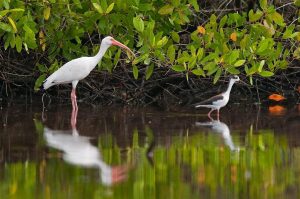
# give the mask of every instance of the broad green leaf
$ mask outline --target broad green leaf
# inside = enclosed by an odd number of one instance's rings
[[[263,10],[266,10],[267,8],[267,2],[269,1],[265,0],[259,0],[260,6]]]
[[[10,25],[6,24],[7,23],[0,22],[0,29],[1,29],[7,32],[12,32],[13,31]]]
[[[41,74],[43,75],[39,76],[40,77],[36,80],[34,90],[37,91],[38,91],[40,86],[41,86],[46,77],[46,74]]]
[[[100,5],[97,3],[93,3],[94,8],[99,12],[97,13],[103,14],[104,12],[101,6],[102,5]]]
[[[139,73],[138,69],[136,65],[133,65],[133,69],[132,67],[133,71],[133,75],[135,79],[138,79],[138,75]]]
[[[277,25],[281,26],[285,26],[284,19],[282,15],[277,12],[273,12],[271,15],[272,19]]]
[[[222,17],[219,24],[219,28],[221,28],[226,24],[228,17],[227,15],[226,15]]]
[[[174,7],[172,5],[168,4],[164,6],[159,9],[158,13],[161,15],[167,15],[172,13],[174,9]]]
[[[163,47],[168,41],[167,35],[166,37],[165,35],[162,39],[157,42],[156,47],[159,48]]]
[[[133,19],[133,24],[136,30],[140,32],[143,32],[144,30],[144,23],[142,19],[138,16],[134,18]]]
[[[199,48],[197,52],[197,58],[199,62],[202,58],[204,54],[204,49],[203,48]]]
[[[274,73],[270,71],[262,71],[258,74],[261,75],[263,77],[270,77],[274,75]]]
[[[17,29],[16,25],[14,21],[11,17],[7,17],[9,21],[9,22],[11,25],[14,31],[14,33],[17,33]]]
[[[114,3],[111,3],[106,10],[106,12],[104,13],[108,14],[112,11],[114,7]]]
[[[235,62],[234,66],[237,67],[242,66],[245,62],[247,60],[239,60]]]
[[[174,71],[178,72],[182,72],[186,70],[184,66],[182,65],[175,65],[171,67]]]
[[[224,62],[229,64],[233,64],[239,57],[239,52],[241,51],[237,50],[232,50],[232,51],[224,56]]]
[[[262,60],[259,65],[258,70],[258,72],[262,72],[263,67],[265,63],[265,60]]]
[[[230,74],[235,75],[240,74],[240,72],[237,68],[233,67],[230,67],[225,70],[228,71]]]
[[[167,53],[167,55],[171,63],[173,63],[175,59],[175,49],[174,45],[170,45],[168,48]]]
[[[201,76],[205,77],[205,75],[204,71],[200,68],[195,68],[197,69],[193,69],[191,72],[197,76]]]
[[[180,37],[178,33],[173,31],[171,32],[171,36],[174,42],[179,43],[180,41]]]
[[[199,11],[199,6],[197,2],[197,0],[189,0],[189,2],[194,8],[198,13]]]
[[[269,40],[267,39],[263,39],[265,40],[261,40],[258,47],[257,52],[257,53],[261,53],[268,49],[269,44]]]
[[[49,70],[42,64],[37,64],[39,71],[43,73],[47,72]]]
[[[257,12],[255,14],[254,11],[251,9],[249,12],[249,20],[250,22],[254,22],[258,20],[263,16],[263,12],[259,10],[255,11]]]
[[[52,8],[48,7],[46,8],[45,8],[43,12],[44,18],[46,21],[48,20],[50,16],[51,9]]]
[[[22,40],[19,35],[16,36],[16,40],[15,43],[16,41],[16,46],[17,52],[19,52],[20,53],[22,49]]]
[[[219,79],[220,77],[222,72],[221,68],[218,68],[218,69],[214,77],[213,83],[215,84]]]
[[[148,66],[146,70],[146,80],[148,80],[151,76],[153,72],[154,68],[154,64],[152,64]]]

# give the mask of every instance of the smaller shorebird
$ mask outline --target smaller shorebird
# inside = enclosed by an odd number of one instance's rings
[[[213,131],[221,134],[223,138],[225,143],[230,149],[230,150],[235,151],[233,150],[238,150],[238,148],[236,148],[232,140],[229,127],[225,123],[221,122],[218,120],[212,120],[209,122],[196,122],[195,125],[197,126],[201,126],[210,127]]]
[[[228,87],[226,91],[218,95],[212,97],[208,99],[198,103],[194,104],[195,108],[203,107],[212,109],[208,112],[208,116],[211,120],[212,119],[210,115],[214,110],[217,110],[217,116],[219,120],[219,112],[220,108],[224,107],[228,103],[230,96],[230,94],[233,84],[241,79],[236,75],[234,75],[230,80]]]

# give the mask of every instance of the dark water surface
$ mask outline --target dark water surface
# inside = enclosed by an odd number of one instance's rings
[[[300,180],[300,105],[292,105],[285,107],[277,106],[267,107],[232,105],[221,110],[220,121],[215,120],[211,121],[206,117],[207,109],[197,111],[190,110],[164,111],[154,108],[136,109],[132,108],[104,107],[94,108],[88,105],[79,105],[78,114],[72,113],[70,105],[52,105],[42,114],[42,106],[10,104],[2,107],[0,125],[0,198],[114,198],[147,199],[160,198],[164,199],[173,198],[183,199],[196,198],[299,198]]]

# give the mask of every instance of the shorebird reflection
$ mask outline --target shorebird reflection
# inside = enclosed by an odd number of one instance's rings
[[[224,123],[219,121],[220,120],[212,120],[209,122],[195,122],[196,126],[203,126],[210,127],[214,132],[221,133],[222,136],[226,145],[232,150],[238,150],[238,148],[236,148],[232,140],[229,127]]]
[[[105,185],[111,185],[122,181],[126,179],[128,167],[123,165],[124,166],[111,166],[107,164],[102,160],[102,156],[98,148],[90,143],[90,137],[80,136],[76,128],[77,111],[72,111],[71,122],[72,129],[64,131],[60,130],[55,130],[45,127],[44,128],[44,137],[46,141],[48,146],[63,151],[63,159],[67,162],[71,164],[78,165],[84,167],[94,167],[99,169],[101,176],[101,182]]]

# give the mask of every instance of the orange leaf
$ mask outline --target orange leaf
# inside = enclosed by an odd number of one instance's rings
[[[205,34],[205,30],[206,31],[204,27],[202,26],[198,26],[197,29],[198,33]]]
[[[278,105],[274,105],[276,106],[270,106],[269,109],[269,113],[272,115],[282,115],[286,112],[286,108],[283,108],[285,107]]]
[[[281,95],[277,94],[271,94],[268,98],[268,99],[276,101],[281,101],[285,99],[287,99]]]
[[[237,42],[237,34],[238,33],[235,32],[231,33],[230,38],[230,39],[235,42],[236,40]]]

